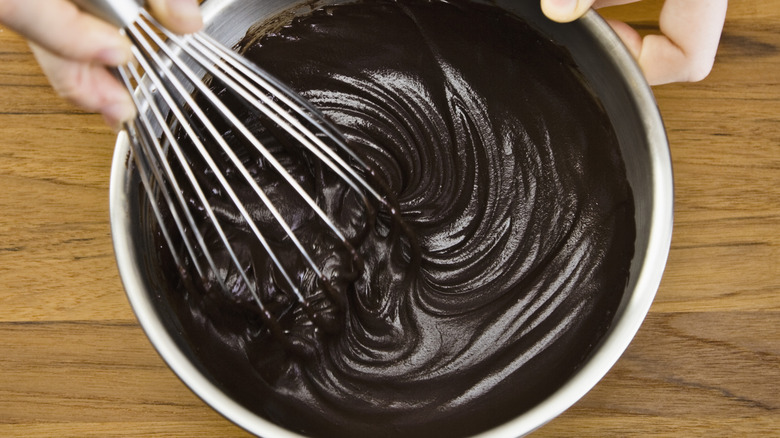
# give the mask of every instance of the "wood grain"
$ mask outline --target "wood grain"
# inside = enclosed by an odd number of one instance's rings
[[[535,433],[542,436],[780,436],[780,129],[780,0],[731,2],[721,46],[712,75],[700,83],[668,85],[654,88],[672,147],[675,182],[675,229],[667,271],[649,316],[626,353],[603,381],[571,409]],[[143,335],[125,299],[114,263],[108,221],[108,180],[114,136],[98,116],[77,110],[54,95],[22,38],[0,26],[0,437],[230,437],[247,435],[207,407],[184,386],[164,364]],[[607,16],[626,21],[645,32],[656,32],[661,1],[653,0],[602,11]]]

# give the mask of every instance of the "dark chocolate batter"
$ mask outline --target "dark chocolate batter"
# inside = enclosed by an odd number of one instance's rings
[[[366,225],[357,195],[303,152],[281,146],[274,152],[343,225],[365,262],[362,268],[352,265],[343,247],[255,154],[243,150],[242,159],[290,219],[302,241],[317,248],[315,256],[338,292],[331,297],[323,289],[259,205],[251,211],[268,233],[320,314],[330,322],[327,331],[316,328],[296,306],[264,253],[225,205],[223,220],[247,265],[246,269],[283,329],[309,356],[291,351],[269,335],[245,286],[231,273],[225,256],[216,248],[217,262],[228,271],[229,294],[216,287],[189,285],[171,274],[169,296],[194,351],[218,385],[258,414],[302,434],[339,437],[456,437],[480,432],[513,418],[550,395],[580,366],[607,329],[624,291],[634,244],[633,200],[614,133],[606,114],[577,71],[569,55],[516,18],[496,8],[460,1],[376,0],[321,9],[262,39],[250,34],[240,46],[246,56],[298,90],[341,128],[353,149],[387,183],[413,236],[394,231],[393,221],[381,209],[376,225]],[[226,126],[226,136],[241,149],[241,143]]]

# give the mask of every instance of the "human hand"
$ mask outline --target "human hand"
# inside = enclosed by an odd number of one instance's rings
[[[612,20],[608,21],[636,59],[650,84],[656,85],[674,82],[694,82],[704,79],[711,71],[725,19],[728,0],[665,0],[659,20],[661,35],[648,35],[643,38],[632,28],[625,23]],[[638,0],[541,0],[542,9],[547,16],[554,21],[565,22],[573,21],[581,16],[591,7],[597,8],[634,2]]]
[[[58,94],[83,109],[101,113],[109,126],[118,129],[121,123],[132,118],[136,111],[126,88],[105,68],[124,64],[131,59],[130,42],[115,27],[80,10],[68,0],[0,0],[0,23],[17,32],[29,40],[33,52],[43,71]],[[195,32],[203,25],[197,0],[148,0],[147,4],[152,14],[164,25],[174,32],[184,33]]]

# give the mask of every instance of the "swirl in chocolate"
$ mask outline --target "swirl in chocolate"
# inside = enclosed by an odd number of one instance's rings
[[[315,248],[315,258],[333,282],[337,295],[326,294],[260,205],[251,211],[274,241],[329,330],[317,330],[284,290],[263,250],[247,235],[247,246],[239,250],[262,295],[292,340],[309,350],[309,358],[288,351],[266,333],[249,293],[236,280],[231,294],[197,285],[186,287],[173,275],[169,295],[192,347],[218,385],[249,408],[294,431],[317,436],[394,436],[455,437],[484,431],[518,415],[554,392],[582,363],[607,329],[625,288],[634,242],[633,202],[611,123],[566,53],[518,19],[496,8],[462,1],[380,0],[323,8],[263,38],[248,34],[241,47],[245,55],[302,93],[340,127],[355,152],[364,159],[397,198],[401,216],[415,236],[399,233],[381,209],[375,226],[366,226],[358,195],[304,153],[281,145],[274,152],[345,228],[365,262],[361,270],[353,268],[342,246],[256,155],[246,150],[241,156],[305,243]],[[248,232],[227,212],[222,218],[233,237]],[[228,266],[224,253],[216,261]]]

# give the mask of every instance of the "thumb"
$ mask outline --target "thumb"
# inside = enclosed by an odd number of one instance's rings
[[[563,23],[573,21],[579,18],[594,4],[595,0],[541,0],[541,5],[543,13],[550,19],[554,21]]]

